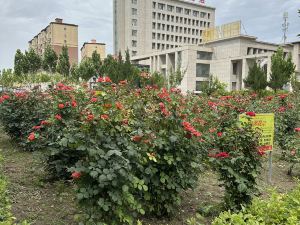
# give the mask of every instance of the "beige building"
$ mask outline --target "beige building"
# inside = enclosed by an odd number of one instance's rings
[[[245,87],[243,81],[247,76],[250,68],[256,60],[262,68],[264,68],[269,77],[271,70],[271,57],[280,46],[283,48],[286,55],[290,53],[296,66],[297,75],[300,75],[300,42],[290,43],[282,45],[258,41],[256,37],[244,35],[241,34],[236,36],[227,38],[220,39],[196,46],[192,45],[188,45],[176,48],[133,57],[132,61],[138,64],[147,62],[151,72],[161,72],[167,79],[170,74],[178,68],[182,71],[184,77],[181,83],[180,88],[185,92],[200,92],[204,84],[208,82],[209,75],[214,75],[222,82],[227,84],[227,90],[240,90]]]
[[[58,55],[60,54],[63,46],[67,46],[68,48],[70,61],[71,65],[74,64],[78,64],[78,25],[72,24],[63,23],[63,19],[56,18],[54,23],[52,22],[38,34],[29,42],[29,47],[35,50],[39,55],[43,55],[44,52],[47,45],[50,45]]]
[[[203,43],[203,30],[215,26],[215,8],[195,3],[195,2],[179,0],[114,0],[113,4],[114,8],[114,53],[116,56],[120,50],[123,54],[128,48],[131,56],[143,55],[158,51],[166,51],[170,49],[174,49],[186,45],[197,45]]]
[[[106,44],[102,43],[96,43],[98,42],[94,39],[92,39],[91,42],[85,42],[82,47],[81,50],[81,60],[83,60],[87,58],[91,58],[94,51],[96,51],[100,56],[102,60],[106,58]]]

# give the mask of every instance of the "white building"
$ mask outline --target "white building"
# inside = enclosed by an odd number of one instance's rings
[[[154,51],[162,51],[175,48],[186,45],[197,45],[203,42],[203,31],[208,28],[215,26],[215,8],[206,6],[189,1],[177,0],[114,0],[113,4],[114,10],[114,52],[116,56],[120,50],[123,54],[128,48],[131,56],[142,55],[151,53]]]
[[[256,37],[244,35],[237,36],[221,39],[196,46],[192,45],[187,45],[173,49],[158,51],[148,54],[132,57],[133,63],[148,62],[151,72],[159,72],[163,74],[167,77],[179,67],[184,74],[180,89],[185,92],[189,91],[194,92],[200,91],[203,84],[208,81],[209,74],[211,74],[218,78],[221,82],[226,83],[228,90],[241,90],[244,86],[243,80],[247,77],[249,69],[253,64],[255,60],[259,60],[262,67],[264,67],[268,75],[270,75],[271,63],[271,57],[280,45],[276,44],[258,41]],[[291,53],[299,75],[300,67],[300,42],[285,44],[280,46],[283,47],[285,54]]]

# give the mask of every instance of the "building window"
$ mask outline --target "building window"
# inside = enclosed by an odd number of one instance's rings
[[[132,15],[137,15],[137,9],[133,8],[132,9]]]
[[[207,81],[196,81],[196,91],[202,91],[208,86],[209,82]]]
[[[174,8],[174,6],[168,5],[167,7],[167,11],[172,12],[173,12]]]
[[[154,2],[152,4],[154,10],[156,7],[156,2]]]
[[[156,19],[156,13],[154,11],[152,14],[152,18],[155,19]]]
[[[152,29],[155,29],[156,27],[156,23],[154,21],[152,24]]]
[[[232,91],[236,91],[237,89],[237,82],[232,82],[232,88],[231,86]]]
[[[210,71],[210,64],[206,64],[198,63],[196,65],[196,77],[209,77]]]
[[[155,39],[156,37],[156,33],[152,33],[152,39]]]
[[[209,52],[198,51],[197,54],[197,59],[202,60],[212,60],[212,54],[213,53]]]
[[[133,37],[137,37],[137,30],[132,30],[132,35]]]
[[[198,17],[199,15],[199,11],[195,11],[195,9],[193,12],[193,16]]]
[[[132,4],[137,4],[137,0],[132,0]]]
[[[205,18],[206,14],[205,12],[201,12],[200,15],[201,18]]]
[[[137,19],[132,19],[132,26],[137,26]]]
[[[183,8],[180,7],[176,7],[176,13],[182,13],[183,12]]]
[[[185,15],[190,15],[191,14],[191,10],[189,9],[185,9]]]
[[[163,10],[165,9],[165,4],[159,3],[158,4],[158,9]]]
[[[152,43],[152,49],[155,49],[155,43]]]
[[[237,75],[238,73],[238,63],[237,62],[233,62],[232,65],[233,71],[233,75]]]
[[[137,41],[136,40],[132,40],[132,47],[137,47]]]
[[[137,55],[137,51],[132,51],[132,56],[136,56]]]

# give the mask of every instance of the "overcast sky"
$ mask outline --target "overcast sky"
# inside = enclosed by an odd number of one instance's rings
[[[79,46],[81,47],[84,42],[94,38],[98,41],[106,43],[108,53],[112,53],[113,46],[112,33],[113,26],[112,21],[112,0],[13,0],[0,0],[0,69],[5,68],[13,67],[14,54],[17,49],[25,50],[28,46],[28,41],[57,17],[63,18],[66,23],[73,23],[79,25]],[[289,13],[289,25],[288,41],[300,40],[296,37],[300,30],[300,18],[296,12],[300,7],[300,0],[207,0],[205,4],[216,7],[216,21],[217,25],[237,20],[241,20],[248,35],[257,36],[260,40],[278,43],[282,41],[282,19],[284,10]]]

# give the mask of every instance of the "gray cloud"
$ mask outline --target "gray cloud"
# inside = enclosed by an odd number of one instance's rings
[[[112,0],[64,0],[60,1],[56,0],[0,0],[0,68],[12,67],[15,51],[19,48],[23,50],[27,49],[28,45],[28,41],[56,17],[62,17],[66,22],[79,24],[79,46],[95,37],[100,42],[106,42],[108,53],[112,53],[113,43],[112,37],[113,35]],[[300,30],[300,20],[296,10],[300,8],[300,0],[207,0],[207,4],[217,8],[216,15],[216,20],[217,24],[221,24],[237,20],[242,20],[245,29],[249,35],[257,36],[261,40],[273,42],[280,42],[282,39],[282,32],[281,28],[283,12],[285,11],[289,12],[289,41],[300,40],[296,37]]]

